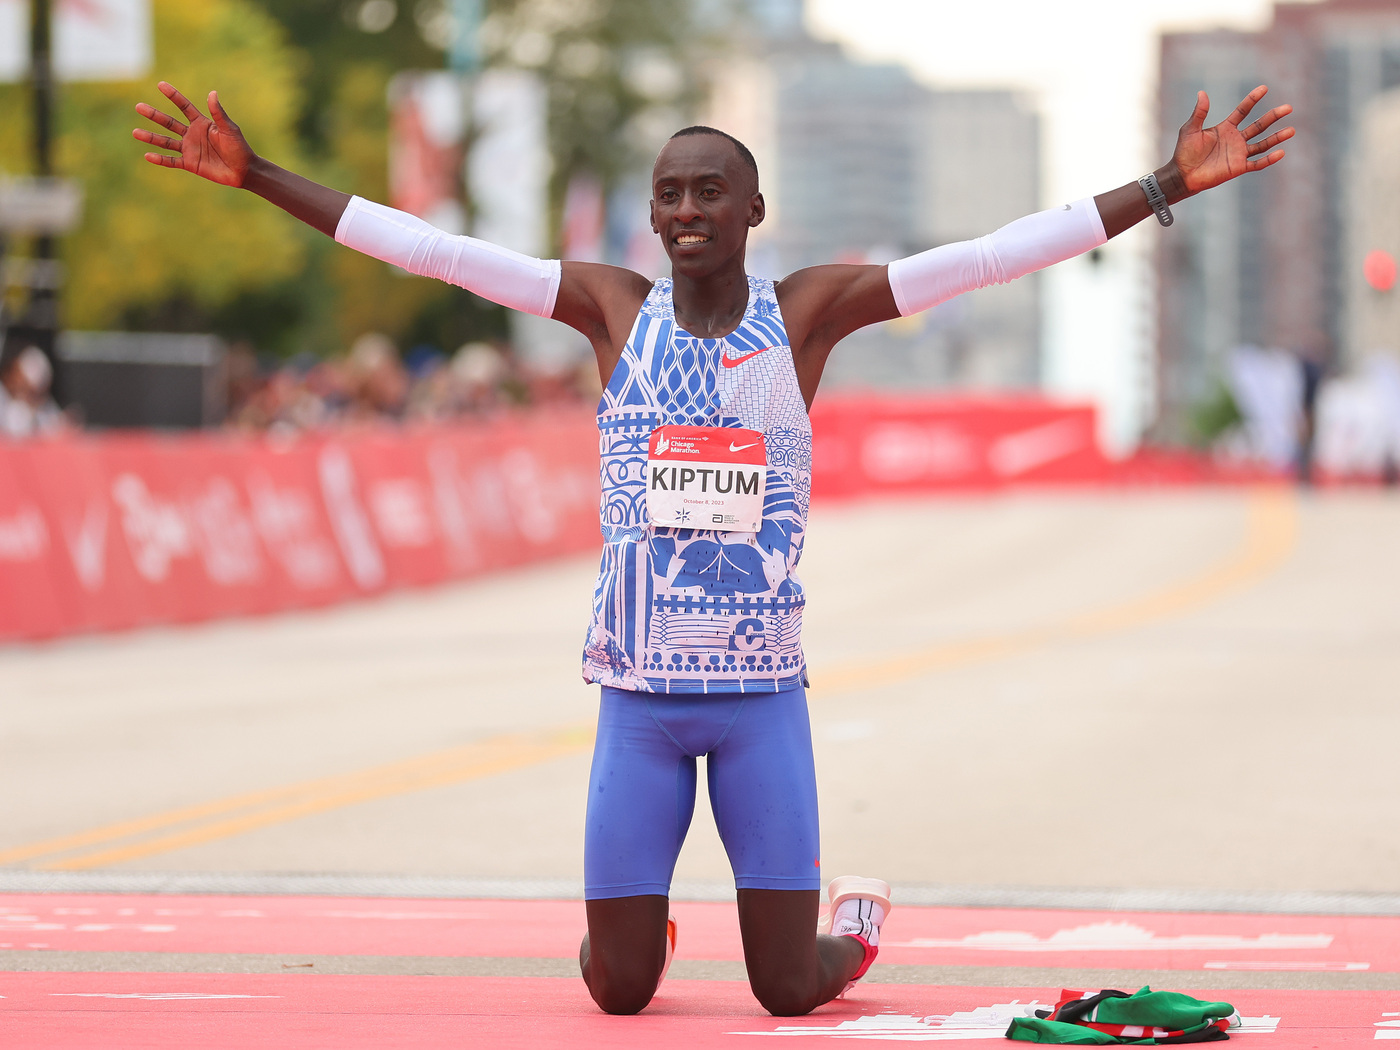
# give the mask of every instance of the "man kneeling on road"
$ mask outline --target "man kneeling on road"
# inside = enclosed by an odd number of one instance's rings
[[[1022,219],[978,240],[949,244],[887,265],[812,266],[777,282],[750,277],[744,268],[747,231],[764,221],[765,205],[753,156],[740,142],[715,128],[685,127],[667,142],[654,162],[651,220],[671,262],[673,276],[653,281],[621,267],[535,259],[465,236],[446,235],[416,217],[312,183],[256,155],[211,91],[208,117],[171,85],[159,85],[185,121],[142,103],[136,110],[165,131],[135,130],[135,138],[167,152],[145,154],[148,161],[252,191],[349,247],[419,274],[451,282],[508,307],[564,322],[590,338],[605,390],[598,406],[604,547],[583,663],[584,678],[603,687],[587,811],[584,864],[588,933],[579,952],[583,977],[598,1006],[611,1013],[635,1013],[651,1002],[677,943],[667,901],[674,866],[694,809],[697,756],[706,755],[711,803],[735,876],[745,959],[753,994],[774,1015],[801,1015],[841,994],[870,968],[890,906],[888,885],[875,879],[840,877],[829,885],[830,908],[818,925],[821,877],[815,776],[805,693],[806,665],[799,634],[806,595],[798,576],[810,491],[812,439],[808,414],[828,355],[840,340],[863,326],[922,311],[970,289],[1002,283],[1089,250],[1156,212],[1165,226],[1175,202],[1280,160],[1292,127],[1266,134],[1292,107],[1279,106],[1240,129],[1267,89],[1259,86],[1219,126],[1204,127],[1209,102],[1202,92],[1169,162],[1136,183]]]

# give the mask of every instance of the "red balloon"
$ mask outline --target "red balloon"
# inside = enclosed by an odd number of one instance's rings
[[[1367,254],[1363,262],[1363,274],[1369,285],[1378,291],[1387,292],[1393,289],[1397,281],[1397,262],[1391,254],[1382,250],[1373,250]]]

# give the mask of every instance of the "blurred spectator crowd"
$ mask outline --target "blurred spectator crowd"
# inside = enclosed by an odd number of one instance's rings
[[[402,357],[389,337],[371,332],[358,338],[346,355],[325,359],[303,354],[286,361],[262,358],[247,344],[234,345],[226,355],[227,426],[246,431],[309,430],[374,421],[439,423],[515,407],[595,402],[601,389],[592,359],[564,368],[543,369],[520,362],[507,344],[467,343],[450,356],[424,346]],[[37,346],[12,343],[0,357],[0,437],[19,438],[52,433],[81,423],[81,409],[63,412],[53,398],[54,373],[49,359]]]
[[[0,356],[0,436],[21,437],[57,431],[67,425],[68,419],[55,403],[51,394],[53,370],[48,358],[36,345],[24,345]]]
[[[1386,351],[1374,351],[1340,374],[1330,372],[1313,359],[1281,349],[1242,345],[1229,351],[1223,392],[1229,394],[1229,412],[1210,446],[1217,459],[1265,465],[1281,473],[1291,470],[1303,481],[1311,480],[1314,465],[1333,477],[1379,477],[1394,485],[1400,476],[1400,360]]]
[[[561,370],[541,370],[521,362],[507,346],[481,342],[467,343],[450,356],[426,346],[401,356],[391,339],[376,332],[360,336],[344,356],[326,359],[304,356],[270,365],[261,361],[249,346],[236,344],[228,353],[228,426],[248,430],[306,430],[373,421],[440,423],[511,407],[577,403],[597,398],[601,390],[592,360]]]

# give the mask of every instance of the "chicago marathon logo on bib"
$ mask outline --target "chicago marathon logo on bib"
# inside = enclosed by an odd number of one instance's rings
[[[767,463],[764,436],[760,431],[725,427],[663,426],[652,431],[647,462],[647,508],[654,526],[729,531],[756,532],[761,526],[766,487]]]

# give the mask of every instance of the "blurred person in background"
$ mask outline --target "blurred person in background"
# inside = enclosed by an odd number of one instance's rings
[[[1314,332],[1298,352],[1299,366],[1301,372],[1299,437],[1296,461],[1296,477],[1300,484],[1307,486],[1313,483],[1313,479],[1317,429],[1317,410],[1318,396],[1330,362],[1335,359],[1329,337],[1323,332]]]
[[[310,381],[319,365],[310,368],[294,363],[281,366],[268,373],[262,371],[250,350],[240,353],[230,352],[230,398],[227,420],[232,427],[253,431],[275,430],[288,431],[316,429],[332,421],[333,408]]]
[[[332,359],[328,360],[316,360],[304,373],[303,382],[308,393],[321,407],[321,421],[323,425],[333,423],[342,419],[351,400],[351,381],[346,364],[343,360]]]
[[[351,347],[346,364],[352,394],[347,414],[351,420],[402,419],[408,400],[410,377],[392,340],[380,333],[371,332],[361,335]]]
[[[405,412],[405,420],[416,423],[448,423],[455,415],[454,396],[452,376],[447,360],[439,351],[421,358],[410,371],[412,376],[408,391]]]
[[[491,412],[502,405],[505,385],[512,372],[506,356],[497,348],[484,342],[464,343],[449,360],[438,353],[421,366],[410,392],[408,416],[415,421],[446,422],[465,416]]]
[[[672,135],[653,165],[651,221],[671,262],[672,277],[653,281],[630,270],[596,263],[537,260],[470,237],[448,235],[413,216],[312,183],[257,156],[211,91],[208,117],[169,84],[159,86],[188,123],[141,103],[136,111],[169,134],[137,129],[134,137],[168,153],[147,152],[146,160],[254,192],[341,243],[415,273],[446,280],[508,307],[562,321],[591,339],[604,392],[600,405],[604,551],[584,659],[584,679],[603,686],[586,821],[584,866],[588,932],[579,952],[582,975],[596,1003],[612,1014],[644,1009],[663,979],[677,939],[667,894],[693,808],[698,755],[706,755],[712,808],[735,874],[740,927],[751,989],[774,1015],[803,1014],[843,993],[872,964],[890,900],[887,883],[851,875],[831,881],[829,910],[819,923],[821,879],[815,781],[800,633],[805,594],[797,576],[810,490],[812,437],[808,414],[829,353],[843,337],[868,325],[920,312],[972,289],[1006,282],[1094,248],[1153,214],[1169,225],[1169,205],[1280,160],[1294,129],[1270,130],[1292,107],[1278,106],[1241,128],[1268,89],[1256,87],[1221,125],[1204,127],[1210,100],[1201,92],[1170,161],[1136,183],[1018,220],[983,238],[950,244],[886,265],[811,266],[778,282],[750,277],[744,268],[748,231],[765,219],[757,165],[743,143],[714,128],[688,127]],[[715,486],[682,499],[675,485]],[[683,458],[703,447],[705,462]]]
[[[501,403],[505,386],[511,375],[511,365],[505,354],[497,347],[485,342],[473,342],[462,345],[454,355],[449,366],[457,399],[455,403],[459,411],[484,412],[498,407]]]
[[[227,403],[226,418],[230,425],[247,426],[243,419],[245,408],[255,396],[264,381],[255,350],[248,342],[238,341],[229,347],[224,358],[224,371]]]
[[[53,377],[53,370],[48,358],[38,346],[15,341],[0,358],[0,434],[16,439],[56,431],[65,427],[66,418],[50,394]]]

